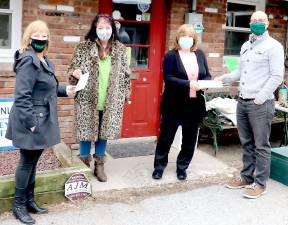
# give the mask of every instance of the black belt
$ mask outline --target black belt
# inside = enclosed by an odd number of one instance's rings
[[[252,101],[256,99],[254,98],[245,98],[245,99],[240,97],[241,100],[244,101]]]

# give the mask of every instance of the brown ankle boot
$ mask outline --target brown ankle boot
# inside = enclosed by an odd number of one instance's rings
[[[91,156],[85,157],[83,157],[79,156],[79,158],[86,166],[90,168],[90,163],[92,160]]]
[[[94,155],[95,163],[94,174],[100,182],[105,182],[107,181],[107,177],[104,170],[104,164],[106,160],[106,156],[99,157],[95,156]]]

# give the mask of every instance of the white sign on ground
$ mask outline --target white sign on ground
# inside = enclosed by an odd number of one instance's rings
[[[74,201],[86,198],[87,196],[91,195],[91,185],[84,173],[75,173],[66,181],[65,186],[65,197],[67,197],[70,201]]]
[[[12,141],[9,140],[5,138],[6,131],[7,129],[9,116],[14,100],[15,99],[12,99],[0,98],[0,150],[6,150],[17,149],[12,145]]]

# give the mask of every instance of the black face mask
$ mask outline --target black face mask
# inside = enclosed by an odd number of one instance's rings
[[[40,52],[38,53],[45,51],[43,50],[47,47],[48,43],[48,40],[42,40],[32,39],[31,44],[32,48],[37,52]]]

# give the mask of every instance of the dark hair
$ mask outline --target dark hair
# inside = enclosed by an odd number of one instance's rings
[[[100,14],[96,15],[92,22],[90,29],[86,35],[85,38],[85,40],[96,41],[98,37],[96,31],[96,27],[98,22],[100,18],[103,18],[107,20],[108,21],[112,28],[112,34],[110,40],[112,39],[114,42],[114,40],[118,40],[119,41],[118,33],[116,29],[116,26],[113,19],[110,15],[106,14]]]

